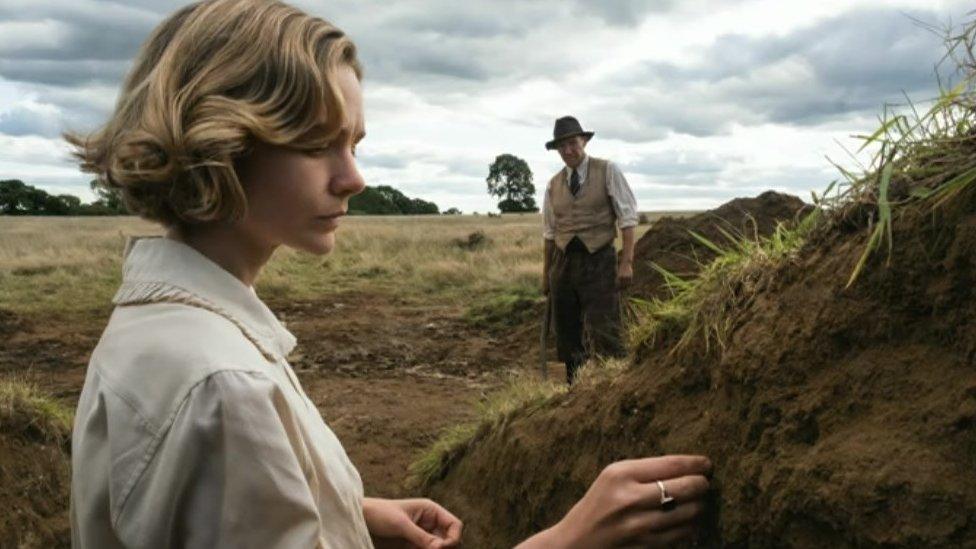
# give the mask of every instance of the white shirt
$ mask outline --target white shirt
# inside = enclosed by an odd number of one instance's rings
[[[636,200],[622,172],[617,165],[608,160],[607,176],[608,194],[617,219],[617,225],[619,229],[623,229],[636,226],[639,221]],[[544,197],[543,209],[544,227],[543,238],[549,240],[555,239],[555,218],[549,198],[548,187]],[[581,187],[586,184],[589,161],[590,157],[587,154],[577,168],[580,180]],[[572,168],[566,166],[566,184],[569,184],[572,173]]]
[[[362,512],[363,489],[360,477],[341,445],[304,392],[285,358],[296,341],[248,286],[188,246],[162,237],[137,241],[126,259],[122,285],[114,299],[117,306],[92,356],[76,413],[72,443],[72,539],[75,549],[152,548],[359,548],[372,546]]]

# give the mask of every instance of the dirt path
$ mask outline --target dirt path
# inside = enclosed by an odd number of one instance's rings
[[[403,486],[408,466],[437,436],[443,428],[473,418],[475,404],[484,392],[499,386],[524,352],[465,323],[459,307],[409,304],[385,296],[346,295],[315,302],[279,302],[270,304],[300,341],[290,359],[307,392],[340,439],[360,471],[368,494],[389,497],[407,495]],[[79,328],[75,323],[30,321],[5,312],[0,318],[0,376],[22,376],[37,383],[41,389],[74,407],[82,385],[88,357],[101,331],[101,322],[92,322],[89,328]]]
[[[307,392],[344,445],[360,471],[368,494],[391,497],[407,495],[403,486],[409,464],[432,443],[443,428],[474,418],[474,405],[485,392],[498,386],[522,354],[494,337],[464,323],[459,308],[409,304],[384,297],[347,294],[328,301],[270,304],[300,341],[291,358]]]

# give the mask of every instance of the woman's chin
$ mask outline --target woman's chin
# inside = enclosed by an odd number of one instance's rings
[[[323,234],[312,235],[303,239],[299,242],[295,242],[291,247],[301,251],[316,255],[324,256],[332,252],[335,246],[335,232],[330,232]]]

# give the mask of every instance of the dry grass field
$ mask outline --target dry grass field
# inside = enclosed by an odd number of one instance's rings
[[[266,299],[318,299],[346,292],[392,295],[407,299],[464,305],[475,295],[521,290],[532,291],[538,287],[541,264],[541,218],[537,214],[494,216],[348,217],[339,229],[337,251],[323,259],[281,248],[260,278],[257,291]],[[18,314],[63,317],[72,316],[73,320],[98,320],[98,311],[104,312],[120,279],[121,255],[127,237],[162,233],[156,225],[134,218],[38,218],[0,217],[0,309]],[[473,233],[484,232],[485,241],[469,240]],[[651,213],[649,219],[659,218],[662,213]]]

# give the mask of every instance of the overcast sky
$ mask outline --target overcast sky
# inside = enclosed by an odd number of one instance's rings
[[[643,210],[710,208],[732,198],[774,189],[809,197],[810,190],[823,190],[837,175],[824,156],[851,165],[841,146],[858,147],[849,135],[873,131],[884,103],[931,99],[937,92],[934,66],[943,54],[941,39],[915,21],[941,26],[966,20],[971,3],[953,0],[599,0],[400,1],[302,0],[293,3],[342,27],[357,43],[365,68],[367,136],[358,152],[367,183],[393,185],[407,194],[466,211],[492,211],[497,201],[486,194],[487,167],[498,154],[512,153],[529,161],[539,197],[550,176],[561,166],[557,153],[544,150],[556,117],[571,113],[596,134],[587,151],[622,166]],[[144,37],[165,15],[187,2],[163,0],[0,0],[0,179],[17,178],[53,193],[74,193],[88,200],[87,180],[71,162],[59,134],[63,129],[90,130],[105,120],[113,106],[120,83]]]

